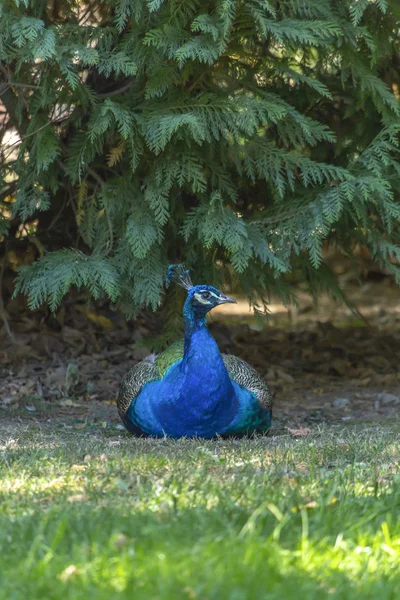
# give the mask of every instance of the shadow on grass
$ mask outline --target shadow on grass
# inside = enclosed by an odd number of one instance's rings
[[[58,598],[96,597],[100,598],[123,597],[156,598],[320,598],[325,596],[345,598],[362,597],[394,598],[396,579],[390,555],[382,551],[381,530],[382,522],[394,524],[399,507],[398,494],[396,507],[388,494],[384,505],[374,517],[343,533],[338,517],[324,525],[308,511],[293,515],[283,526],[267,505],[252,512],[227,510],[226,506],[185,508],[161,506],[156,510],[145,509],[135,510],[129,503],[105,506],[98,502],[60,504],[58,498],[48,507],[33,505],[18,517],[0,516],[2,568],[2,593],[8,598]],[[381,568],[367,568],[370,559],[381,561]],[[370,548],[366,554],[357,548]],[[364,546],[360,547],[360,536],[364,539]]]

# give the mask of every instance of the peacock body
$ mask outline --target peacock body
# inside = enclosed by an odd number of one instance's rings
[[[135,435],[162,437],[195,437],[212,438],[216,436],[237,436],[268,430],[271,422],[271,394],[266,384],[254,369],[243,360],[232,355],[221,354],[215,340],[207,329],[206,315],[214,307],[234,300],[224,295],[213,286],[203,285],[193,286],[187,271],[180,265],[169,267],[169,280],[174,280],[188,290],[183,312],[184,324],[184,341],[173,344],[158,356],[152,355],[132,368],[122,380],[117,402],[119,413],[126,428]]]

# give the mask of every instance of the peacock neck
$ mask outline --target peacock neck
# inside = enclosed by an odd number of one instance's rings
[[[196,395],[199,395],[198,383],[202,381],[202,388],[209,391],[214,388],[223,389],[225,398],[232,396],[232,385],[220,352],[217,344],[207,327],[206,317],[206,313],[198,312],[194,312],[188,301],[184,308],[184,354],[182,364],[182,368],[186,375],[186,387],[192,386],[196,388]],[[214,397],[215,401],[221,401],[211,392],[208,397],[208,402],[212,402]]]
[[[173,367],[159,383],[160,389],[157,402],[153,406],[153,411],[169,435],[182,435],[212,437],[217,432],[224,431],[232,421],[237,409],[237,400],[233,386],[216,342],[208,330],[206,322],[206,314],[194,313],[188,301],[184,309],[184,355],[182,360]]]
[[[200,331],[204,331],[211,337],[208,331],[207,326],[206,317],[206,313],[200,313],[193,311],[192,307],[188,299],[185,303],[183,311],[184,327],[184,355],[188,354],[189,350],[192,346],[193,339],[196,337],[196,333]]]

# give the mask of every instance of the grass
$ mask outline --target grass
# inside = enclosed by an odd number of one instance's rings
[[[8,599],[175,599],[280,599],[362,598],[397,599],[400,582],[400,476],[398,470],[400,443],[396,428],[320,429],[308,437],[297,440],[284,436],[231,441],[171,440],[138,440],[128,436],[108,437],[102,431],[52,430],[32,426],[16,430],[0,429],[0,598]]]

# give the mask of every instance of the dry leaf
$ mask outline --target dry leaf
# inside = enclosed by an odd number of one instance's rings
[[[83,406],[79,403],[73,401],[73,400],[68,398],[68,399],[65,400],[59,403],[65,406],[74,407],[79,407]]]
[[[62,571],[58,576],[58,578],[65,582],[66,581],[67,581],[71,578],[79,574],[79,570],[76,566],[71,564]]]
[[[292,429],[288,428],[288,430],[289,434],[293,437],[305,437],[307,436],[311,433],[311,429],[303,427],[298,428],[300,429]]]
[[[109,329],[113,328],[113,324],[111,320],[103,315],[99,315],[93,312],[87,312],[87,317],[93,322],[101,327],[105,329]]]
[[[107,164],[110,168],[114,166],[120,161],[122,156],[125,149],[126,143],[124,138],[119,144],[119,145],[111,149],[107,157]]]
[[[85,494],[76,494],[68,497],[68,502],[85,502],[90,498]]]

